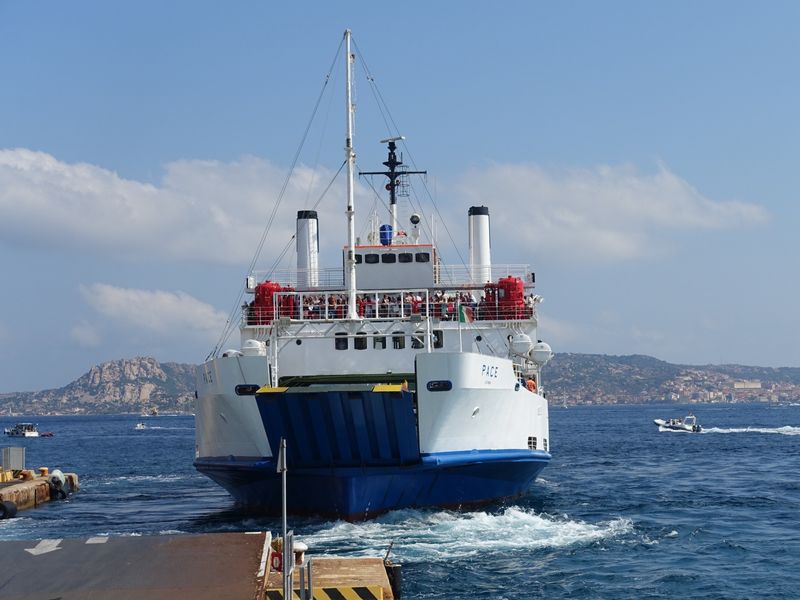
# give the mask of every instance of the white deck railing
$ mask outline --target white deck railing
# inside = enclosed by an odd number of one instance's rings
[[[528,264],[499,264],[488,267],[471,267],[463,265],[434,265],[431,287],[442,288],[472,288],[481,287],[488,282],[496,282],[501,278],[512,276],[520,278],[528,287],[534,284],[532,273]],[[296,269],[281,269],[270,272],[262,271],[254,271],[251,275],[255,284],[269,279],[287,287],[302,288],[339,289],[344,287],[344,272],[342,268],[321,268],[316,270]]]
[[[458,287],[469,286],[477,286],[481,287],[488,282],[496,282],[501,278],[510,276],[519,278],[527,285],[533,284],[533,277],[528,264],[500,264],[489,267],[471,267],[463,265],[434,265],[434,272],[435,284],[440,287],[454,286]]]
[[[467,321],[510,321],[529,320],[536,317],[536,304],[532,303],[521,306],[504,306],[498,303],[490,304],[483,300],[475,301],[468,291],[453,295],[431,294],[429,289],[389,290],[361,291],[357,294],[357,313],[362,320],[402,320],[426,317],[438,318],[444,321],[456,321],[462,318]],[[252,304],[242,306],[242,326],[259,326],[268,325],[279,319],[287,319],[293,322],[308,321],[333,321],[346,320],[348,312],[348,293],[344,290],[332,292],[277,292],[273,294],[272,306],[265,307]]]

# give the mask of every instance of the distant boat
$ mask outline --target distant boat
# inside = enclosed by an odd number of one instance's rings
[[[135,429],[138,430],[143,430],[147,428],[146,424],[142,422],[140,422],[135,425]]]
[[[40,437],[36,424],[30,423],[17,423],[13,427],[4,429],[5,434],[11,437]]]
[[[689,415],[683,418],[675,418],[667,420],[659,419],[655,419],[654,423],[659,427],[659,431],[675,431],[698,432],[702,432],[702,427],[698,424],[694,415]]]

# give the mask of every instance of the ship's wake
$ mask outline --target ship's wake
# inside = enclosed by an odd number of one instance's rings
[[[787,435],[791,436],[800,435],[800,426],[784,426],[775,428],[755,427],[733,428],[704,428],[703,433],[719,433],[723,434],[746,433],[774,434]]]
[[[384,551],[394,542],[392,556],[401,560],[445,560],[495,552],[504,553],[518,549],[557,548],[591,543],[627,534],[633,531],[633,523],[630,519],[618,518],[594,524],[536,513],[529,509],[510,507],[500,513],[474,512],[465,513],[446,511],[431,512],[412,510],[395,511],[369,522],[355,523],[338,522],[302,538],[315,552],[373,556]]]

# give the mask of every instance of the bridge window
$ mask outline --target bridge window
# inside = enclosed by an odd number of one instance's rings
[[[346,332],[339,332],[335,334],[335,350],[348,350],[348,340]]]
[[[405,337],[403,332],[395,332],[392,337],[393,345],[393,349],[405,349]]]
[[[398,261],[401,263],[410,263],[413,261],[413,257],[412,253],[399,253],[398,256]]]
[[[420,334],[411,336],[411,349],[420,349],[424,348],[424,343],[423,338],[421,332]]]
[[[452,389],[452,382],[448,380],[436,380],[427,382],[427,390],[433,392],[437,392],[448,391]]]
[[[391,253],[386,253],[388,254],[382,254],[381,257],[381,262],[384,263],[394,263],[398,260],[396,255]]]
[[[363,259],[362,255],[360,254],[355,254],[355,263],[357,264],[361,264]]]
[[[377,336],[373,338],[373,345],[375,349],[382,349],[380,350],[386,349],[386,337],[384,336]]]
[[[531,450],[536,450],[537,448],[537,438],[534,436],[529,436],[528,439],[528,448]]]
[[[357,350],[363,350],[367,349],[367,340],[365,332],[358,332],[354,340],[354,348]]]
[[[416,262],[421,263],[431,262],[430,261],[430,254],[426,252],[418,252],[420,253],[416,253],[415,258]]]
[[[378,254],[366,254],[364,257],[364,262],[367,264],[376,264],[380,261],[379,256]]]

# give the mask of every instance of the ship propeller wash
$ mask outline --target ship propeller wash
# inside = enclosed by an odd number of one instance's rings
[[[542,298],[534,293],[535,277],[528,265],[495,265],[491,260],[489,208],[477,205],[468,208],[469,264],[444,265],[434,240],[423,240],[420,214],[398,217],[398,201],[411,175],[396,152],[400,135],[383,139],[389,150],[384,170],[361,173],[385,178],[390,202],[383,226],[375,223],[365,245],[355,238],[353,121],[351,36],[348,30],[344,35],[346,86],[346,240],[339,269],[320,268],[318,238],[320,229],[316,210],[298,210],[296,226],[297,267],[286,272],[250,273],[245,281],[246,300],[239,315],[240,348],[214,352],[197,370],[196,468],[229,491],[242,506],[271,514],[281,514],[281,479],[275,465],[282,437],[288,445],[288,504],[291,512],[357,520],[401,508],[473,506],[524,495],[551,458],[547,402],[542,387],[542,368],[553,355],[549,346],[537,340],[537,307]]]

